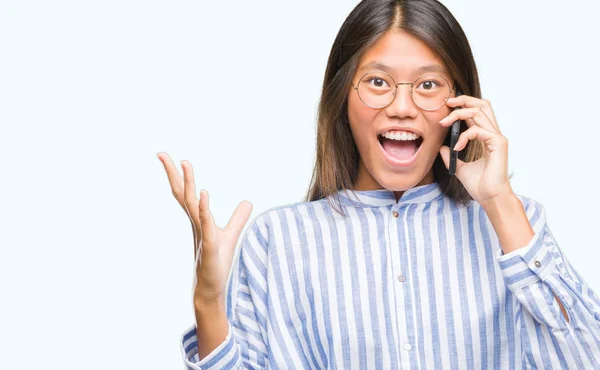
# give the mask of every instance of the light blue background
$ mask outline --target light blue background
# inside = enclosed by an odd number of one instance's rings
[[[165,150],[177,162],[187,158],[194,166],[198,189],[208,189],[217,225],[224,227],[237,204],[246,198],[255,205],[251,217],[271,207],[301,201],[310,179],[315,147],[316,108],[328,54],[338,29],[357,1],[252,1],[4,1],[0,2],[0,152],[2,161],[0,190],[0,369],[182,369],[179,336],[193,322],[192,297],[193,256],[191,227],[185,214],[173,198],[164,171],[154,153]],[[504,1],[492,2],[448,0],[444,2],[460,22],[470,40],[480,74],[484,98],[491,101],[500,126],[510,143],[510,167],[515,191],[544,203],[549,224],[563,251],[592,288],[600,294],[598,165],[600,60],[598,42],[600,4],[593,1]]]

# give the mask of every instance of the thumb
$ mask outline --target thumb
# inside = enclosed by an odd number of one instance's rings
[[[439,151],[441,157],[445,165],[446,169],[449,169],[449,164],[450,150],[449,146],[448,146],[445,145],[441,147]]]
[[[440,148],[439,152],[442,159],[445,165],[446,169],[449,169],[449,165],[450,165],[449,161],[450,155],[450,147],[445,145]],[[458,158],[457,157],[455,175],[462,181],[459,174],[460,170],[465,163],[465,162]]]
[[[252,211],[253,207],[252,203],[248,201],[242,201],[236,208],[233,214],[225,228],[234,235],[235,239],[237,240],[248,220]]]

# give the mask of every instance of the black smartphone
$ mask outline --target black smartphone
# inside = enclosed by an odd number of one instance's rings
[[[450,136],[451,134],[450,141],[450,157],[449,172],[450,176],[454,176],[456,171],[456,165],[458,156],[458,152],[453,149],[457,142],[460,135],[460,124],[461,120],[457,120],[452,124],[451,129]],[[458,89],[456,95],[456,97],[462,94]],[[456,107],[452,110],[460,109],[460,107]]]

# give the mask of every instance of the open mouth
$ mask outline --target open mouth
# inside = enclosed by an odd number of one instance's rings
[[[411,164],[414,160],[424,140],[420,137],[413,140],[398,140],[386,138],[380,135],[379,134],[378,140],[383,150],[394,164]]]

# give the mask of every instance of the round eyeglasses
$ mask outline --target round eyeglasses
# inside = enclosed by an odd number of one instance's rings
[[[410,95],[414,103],[423,110],[431,111],[436,110],[443,106],[450,97],[452,90],[448,81],[443,76],[436,74],[425,74],[416,79],[414,83],[404,82],[396,83],[394,79],[388,73],[381,71],[371,71],[363,75],[356,86],[352,83],[353,89],[356,90],[361,101],[366,105],[373,108],[382,108],[388,106],[394,99],[397,93],[398,85],[411,85]]]

